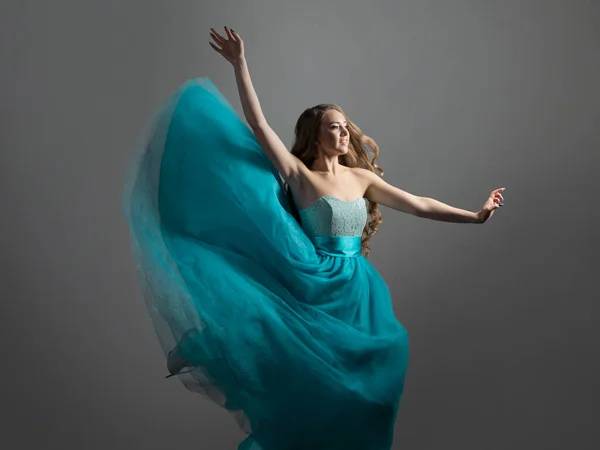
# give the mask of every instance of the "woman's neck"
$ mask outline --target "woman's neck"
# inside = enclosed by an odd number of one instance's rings
[[[337,155],[336,157],[330,158],[319,158],[314,161],[310,168],[310,170],[314,172],[318,172],[327,175],[334,176],[340,173],[345,168],[339,163]]]

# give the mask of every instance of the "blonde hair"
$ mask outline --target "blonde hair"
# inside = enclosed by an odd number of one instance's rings
[[[347,118],[340,106],[333,104],[321,104],[304,110],[296,124],[294,141],[290,152],[299,158],[309,169],[317,157],[314,144],[317,139],[322,118],[326,112],[333,109],[343,114],[348,122],[349,140],[349,148],[347,153],[339,157],[339,163],[350,168],[357,167],[376,172],[381,176],[385,173],[375,161],[379,154],[379,149],[374,140],[363,134],[359,127]],[[369,243],[371,238],[378,230],[378,225],[382,223],[382,216],[377,202],[368,201],[368,219],[362,235],[361,253],[367,258],[370,253]],[[292,206],[292,213],[299,223],[301,220],[290,189],[286,182],[286,192]]]

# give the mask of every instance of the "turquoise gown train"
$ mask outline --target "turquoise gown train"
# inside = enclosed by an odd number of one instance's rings
[[[326,195],[300,212],[301,224],[294,218],[280,177],[247,126],[208,77],[186,81],[166,102],[142,134],[127,174],[123,195],[123,209],[130,228],[133,256],[147,309],[165,356],[173,349],[190,364],[176,375],[188,390],[199,392],[231,412],[248,435],[238,446],[238,450],[388,450],[392,447],[394,425],[403,389],[408,360],[408,335],[395,317],[387,285],[369,261],[361,253],[361,234],[368,218],[365,198],[348,202]]]

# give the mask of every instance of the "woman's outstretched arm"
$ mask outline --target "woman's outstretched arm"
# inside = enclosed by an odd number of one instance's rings
[[[211,47],[223,56],[234,68],[236,81],[241,102],[245,117],[257,140],[271,161],[286,181],[290,182],[299,176],[307,167],[295,156],[290,153],[281,140],[268,124],[265,118],[257,95],[253,86],[244,52],[244,44],[239,34],[225,26],[226,37],[222,36],[215,30],[211,28],[211,36],[216,43],[210,42]]]
[[[466,223],[485,223],[493,214],[496,209],[502,206],[504,188],[497,189],[492,191],[481,210],[477,212],[469,211],[451,206],[432,198],[417,196],[391,185],[374,173],[365,169],[358,169],[358,172],[363,179],[366,187],[365,197],[370,200],[400,211],[419,217],[445,222]]]

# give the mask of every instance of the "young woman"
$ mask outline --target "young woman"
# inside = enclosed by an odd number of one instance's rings
[[[422,218],[463,223],[485,223],[502,203],[502,189],[493,190],[480,212],[471,212],[408,193],[385,182],[375,173],[378,148],[336,105],[324,104],[307,109],[298,119],[291,153],[268,125],[251,82],[240,35],[226,27],[224,36],[211,28],[212,48],[233,65],[247,125],[242,121],[216,87],[206,78],[186,82],[164,105],[141,140],[128,174],[124,197],[124,211],[130,225],[133,252],[148,309],[167,360],[169,376],[178,375],[188,390],[201,392],[233,413],[249,436],[237,448],[249,450],[388,450],[392,445],[393,431],[407,368],[409,350],[407,332],[394,316],[389,290],[368,259],[369,241],[381,220],[378,203]]]

